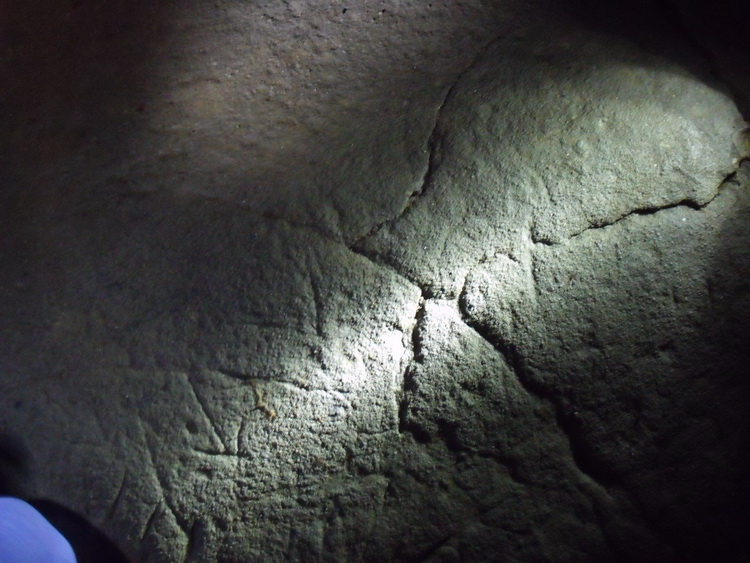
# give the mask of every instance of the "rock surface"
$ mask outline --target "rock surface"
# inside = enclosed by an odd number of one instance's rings
[[[557,2],[252,2],[225,0],[212,3],[54,3],[40,16],[41,2],[7,10],[8,33],[1,52],[7,127],[0,142],[0,426],[22,435],[35,452],[35,493],[68,505],[100,525],[130,556],[139,561],[262,561],[277,560],[740,561],[750,548],[747,537],[750,331],[750,136],[732,95],[680,31],[633,35],[600,29]]]

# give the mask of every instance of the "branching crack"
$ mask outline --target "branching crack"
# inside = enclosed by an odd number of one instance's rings
[[[467,311],[465,302],[459,297],[459,310],[463,322],[472,329],[502,355],[508,365],[515,374],[522,387],[533,397],[550,405],[556,413],[557,426],[566,437],[569,445],[571,458],[580,472],[600,485],[604,486],[612,482],[612,478],[598,468],[588,452],[585,443],[581,438],[580,432],[576,426],[577,421],[575,415],[571,415],[563,406],[564,400],[553,391],[530,376],[527,362],[517,345],[499,335],[484,323],[471,318]]]
[[[428,155],[426,169],[423,175],[422,180],[418,188],[413,191],[408,198],[405,204],[395,217],[388,219],[377,224],[368,232],[353,242],[349,247],[353,249],[360,249],[365,241],[379,232],[387,225],[391,225],[410,211],[410,210],[424,194],[428,187],[432,182],[434,174],[439,166],[442,159],[441,143],[441,139],[439,131],[439,125],[443,109],[455,86],[463,74],[463,72],[457,80],[449,89],[441,104],[436,111],[435,125],[431,134],[427,142],[427,149]]]
[[[532,383],[531,378],[526,376],[527,370],[525,361],[517,347],[514,343],[504,338],[485,323],[474,318],[471,313],[466,290],[466,280],[458,298],[458,309],[462,322],[487,342],[505,359],[505,363],[513,370],[523,387],[534,396],[544,398],[545,392]]]
[[[377,234],[385,227],[393,224],[409,212],[424,195],[433,183],[435,173],[443,161],[442,142],[443,135],[440,129],[443,116],[446,107],[455,94],[457,87],[467,73],[471,71],[482,59],[488,50],[499,38],[493,38],[480,48],[473,60],[461,71],[447,90],[442,101],[436,109],[433,129],[427,141],[427,149],[428,157],[421,183],[410,195],[405,204],[395,217],[386,220],[374,226],[370,231],[353,242],[349,247],[356,250],[361,248],[365,241]]]
[[[635,209],[610,222],[598,224],[594,224],[581,231],[570,235],[569,239],[575,238],[588,231],[610,227],[632,216],[638,215],[642,216],[653,215],[666,210],[683,207],[697,211],[702,209],[715,198],[711,198],[706,204],[699,204],[692,200],[686,199],[675,203],[662,206],[650,207]],[[546,241],[533,241],[546,244],[550,244]]]
[[[736,178],[738,169],[737,168],[725,177],[712,197],[703,203],[699,203],[692,199],[686,198],[677,202],[659,206],[638,208],[624,214],[612,221],[593,224],[578,232],[571,234],[565,241],[561,241],[535,236],[532,228],[531,235],[532,243],[548,246],[553,246],[570,240],[580,236],[589,231],[607,228],[617,224],[633,216],[643,216],[654,215],[660,212],[677,208],[686,208],[695,211],[701,211],[711,204],[721,192],[722,187],[729,183],[732,183]]]

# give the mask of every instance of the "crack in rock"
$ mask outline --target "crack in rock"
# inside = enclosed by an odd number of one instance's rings
[[[685,207],[692,210],[699,211],[715,199],[715,194],[711,199],[704,204],[699,204],[693,200],[685,199],[678,202],[661,206],[638,208],[628,212],[613,221],[605,223],[591,225],[591,226],[569,236],[568,240],[573,239],[589,231],[607,228],[627,219],[632,216],[640,215],[642,216],[653,215],[663,211],[680,207]],[[555,245],[551,241],[543,240],[534,240],[534,243],[548,245]]]
[[[604,487],[611,484],[608,479],[590,466],[575,425],[575,416],[566,413],[560,398],[527,376],[528,369],[524,358],[517,346],[511,341],[494,334],[482,323],[472,319],[466,307],[465,295],[463,292],[459,299],[459,310],[462,321],[495,349],[505,360],[507,365],[515,375],[524,390],[537,400],[550,404],[554,410],[557,426],[567,439],[571,458],[579,471],[598,485]]]
[[[424,174],[418,188],[411,193],[404,206],[395,217],[384,221],[376,225],[367,233],[351,243],[350,248],[358,253],[365,241],[378,233],[385,227],[393,224],[410,211],[419,200],[427,191],[432,183],[433,176],[443,161],[442,146],[442,136],[439,131],[445,107],[453,97],[458,85],[464,77],[468,73],[481,61],[492,46],[502,38],[496,37],[489,41],[479,49],[473,60],[462,70],[458,74],[456,78],[447,90],[435,113],[435,124],[427,141],[427,150],[428,156]]]
[[[458,308],[462,322],[470,328],[491,345],[504,359],[507,365],[514,373],[523,387],[532,395],[542,399],[547,398],[542,390],[536,389],[529,379],[524,376],[526,369],[523,359],[517,348],[512,342],[506,341],[498,336],[493,334],[480,322],[474,320],[471,315],[468,309],[468,303],[466,299],[466,292],[462,290],[458,298]]]
[[[407,432],[412,434],[417,442],[424,443],[429,440],[429,436],[418,426],[408,420],[408,400],[407,396],[409,392],[414,390],[416,381],[415,378],[415,365],[423,361],[422,340],[420,333],[422,322],[426,313],[425,305],[426,299],[423,294],[415,315],[415,320],[411,335],[411,344],[412,360],[408,362],[403,376],[402,387],[398,404],[398,415],[399,425],[398,429],[402,434]]]
[[[557,241],[546,238],[535,236],[533,228],[530,229],[530,236],[532,243],[547,246],[554,246],[565,243],[590,231],[608,228],[621,222],[632,216],[643,216],[654,215],[660,212],[681,207],[690,209],[694,211],[701,211],[711,204],[720,194],[722,189],[726,184],[734,182],[737,176],[740,165],[750,157],[743,156],[738,161],[737,168],[728,174],[719,185],[712,197],[703,203],[687,198],[680,201],[659,206],[647,207],[634,209],[622,215],[616,219],[608,222],[593,224],[582,230],[568,236],[568,238],[561,241]]]
[[[456,82],[450,87],[436,113],[435,125],[431,134],[427,142],[427,148],[428,156],[426,169],[419,187],[411,193],[406,203],[396,216],[376,224],[370,231],[351,243],[350,248],[358,253],[365,241],[379,232],[386,226],[392,224],[407,213],[423,195],[432,181],[432,177],[442,161],[441,142],[439,131],[440,117],[444,107],[454,88],[463,74],[462,72]]]

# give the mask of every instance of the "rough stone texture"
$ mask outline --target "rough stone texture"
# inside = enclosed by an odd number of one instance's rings
[[[744,561],[747,551],[750,331],[750,137],[732,96],[695,46],[688,4],[680,3],[684,28],[631,35],[583,22],[568,5],[539,2],[250,2],[223,0],[214,3],[64,2],[7,7],[1,47],[5,130],[0,138],[0,427],[23,436],[36,455],[34,493],[64,503],[97,523],[134,559],[144,561],[404,560],[447,561]],[[715,58],[714,68],[737,70],[731,58]],[[729,80],[736,100],[748,95],[741,82]]]
[[[529,242],[557,243],[592,227],[611,223],[633,211],[654,209],[682,203],[698,207],[713,199],[722,180],[736,167],[739,154],[733,141],[742,129],[742,121],[730,99],[679,68],[611,37],[586,32],[564,24],[529,30],[498,41],[458,81],[445,102],[433,141],[432,167],[418,205],[359,245],[365,253],[378,255],[413,278],[420,278],[435,294],[455,295],[468,267],[499,252],[517,254]]]

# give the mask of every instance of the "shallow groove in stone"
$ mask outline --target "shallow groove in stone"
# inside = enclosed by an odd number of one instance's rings
[[[141,533],[141,540],[142,542],[151,529],[156,519],[157,515],[160,511],[162,500],[156,502],[150,515],[146,520]]]
[[[228,446],[222,434],[220,426],[210,415],[210,412],[204,400],[197,391],[195,384],[189,374],[185,376],[188,386],[200,408],[201,413],[208,423],[225,452],[230,451]]]

